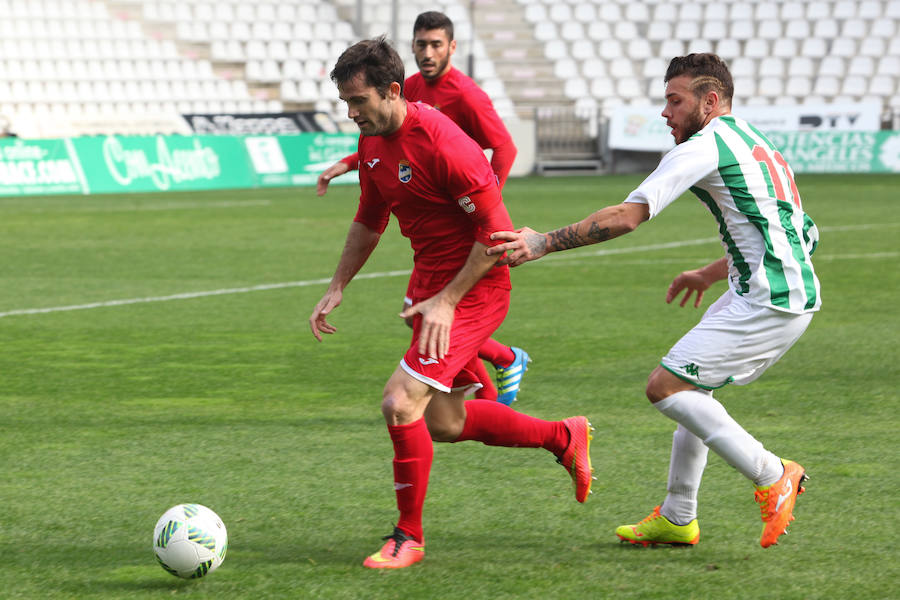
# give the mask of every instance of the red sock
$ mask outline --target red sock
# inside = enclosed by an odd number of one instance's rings
[[[478,350],[478,357],[491,362],[494,366],[507,367],[515,360],[515,355],[510,347],[502,344],[492,339],[488,339]]]
[[[464,402],[467,415],[463,430],[456,442],[471,440],[479,441],[487,445],[510,447],[543,447],[558,456],[563,453],[569,441],[569,432],[561,421],[546,421],[526,415],[500,403],[478,399]]]
[[[397,527],[420,542],[424,541],[422,525],[422,513],[433,456],[433,444],[424,419],[424,417],[408,425],[387,425],[393,443],[395,455],[393,462],[394,478],[394,485],[400,517]]]
[[[474,368],[474,373],[483,387],[475,393],[476,398],[492,401],[496,401],[498,396],[498,392],[482,360],[474,360],[471,366]]]

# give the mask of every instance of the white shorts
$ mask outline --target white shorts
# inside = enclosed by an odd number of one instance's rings
[[[813,313],[797,314],[752,305],[730,289],[710,306],[699,323],[679,340],[662,360],[661,365],[676,376],[700,388],[710,390],[732,383],[743,385],[755,380],[770,366],[779,360],[801,336],[810,323]]]

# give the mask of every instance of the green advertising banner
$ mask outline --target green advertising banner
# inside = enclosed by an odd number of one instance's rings
[[[782,153],[795,173],[900,173],[900,131],[855,132],[847,131],[832,131],[830,132],[767,132],[766,136]]]
[[[356,152],[358,140],[357,135],[322,133],[303,133],[298,135],[280,136],[250,136],[243,138],[247,153],[254,170],[258,176],[257,184],[262,187],[315,185],[319,174],[340,159]],[[358,171],[353,170],[333,181],[339,184],[349,184],[358,182]]]
[[[80,160],[87,183],[87,193],[112,193],[181,190],[198,190],[255,187],[256,177],[250,166],[240,138],[225,136],[108,136],[73,138],[72,143]]]
[[[83,189],[83,176],[80,171],[77,160],[68,140],[26,140],[14,138],[0,140],[0,195],[7,196],[81,193]]]
[[[85,193],[115,193],[188,190],[231,189],[263,187],[315,185],[318,175],[338,160],[356,151],[358,136],[354,134],[332,133],[303,133],[298,135],[268,136],[102,136],[65,139],[44,139],[40,140],[0,139],[0,196]],[[358,183],[358,171],[351,171],[337,180],[337,185]]]

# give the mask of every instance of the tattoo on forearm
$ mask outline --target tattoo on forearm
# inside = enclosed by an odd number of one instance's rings
[[[549,250],[563,250],[592,244],[608,240],[611,237],[609,228],[601,228],[595,223],[591,223],[586,236],[578,235],[577,226],[573,225],[568,226],[549,233],[550,240]]]

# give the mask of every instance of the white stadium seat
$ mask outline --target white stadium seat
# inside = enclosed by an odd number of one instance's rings
[[[777,77],[782,78],[785,74],[785,68],[784,61],[782,59],[772,56],[761,59],[758,65],[758,72],[760,76],[767,77]]]
[[[844,58],[835,56],[827,56],[820,61],[818,73],[819,76],[827,76],[840,77],[846,73],[846,66]]]
[[[883,3],[879,0],[865,0],[859,3],[857,16],[862,19],[879,19],[883,17]]]
[[[860,55],[874,58],[884,56],[886,52],[886,45],[884,39],[876,37],[870,37],[861,40],[858,52]]]
[[[855,39],[863,39],[868,33],[868,27],[865,21],[860,19],[849,19],[844,21],[841,27],[841,36],[843,37]]]
[[[722,58],[727,61],[729,61],[738,56],[741,55],[741,43],[737,40],[726,38],[716,42],[715,52]]]
[[[819,19],[827,18],[831,16],[831,3],[826,1],[814,1],[806,4],[806,19],[812,21]]]
[[[892,77],[884,75],[877,75],[872,78],[869,83],[868,94],[885,97],[889,97],[897,92],[897,81]]]
[[[770,98],[775,98],[784,95],[784,82],[781,76],[764,76],[760,78],[757,93],[760,95]]]
[[[595,41],[601,41],[612,37],[611,29],[608,23],[601,21],[595,21],[588,26],[587,33],[588,38]]]
[[[595,57],[595,45],[591,40],[585,39],[581,39],[572,43],[571,52],[572,57],[579,60],[584,60]]]
[[[858,56],[851,59],[847,68],[847,73],[850,75],[870,77],[875,74],[875,62],[873,58],[869,56]]]
[[[809,38],[811,34],[811,29],[808,21],[802,20],[792,20],[786,22],[784,33],[784,36],[791,39],[802,40]]]
[[[834,4],[832,16],[837,19],[850,19],[857,16],[857,2],[853,1],[841,0]]]
[[[757,32],[758,37],[767,40],[777,40],[782,38],[782,27],[780,22],[776,21],[766,21],[760,23]]]
[[[803,41],[801,47],[801,55],[813,58],[820,58],[826,56],[827,52],[827,46],[826,41],[820,38],[808,38]]]
[[[888,55],[879,59],[876,71],[877,75],[886,75],[894,77],[900,77],[900,55]]]
[[[868,78],[862,76],[850,75],[843,78],[841,89],[841,93],[844,95],[856,98],[863,96],[868,91]]]
[[[632,61],[623,59],[614,61],[609,66],[609,72],[611,76],[617,79],[626,78],[630,78],[635,75]]]
[[[562,80],[578,76],[579,71],[578,64],[576,61],[570,58],[562,58],[554,61],[554,76]],[[589,77],[586,73],[585,77]]]
[[[809,95],[812,91],[812,85],[810,77],[796,75],[798,76],[790,76],[786,81],[784,93],[789,96],[803,98]]]
[[[798,45],[796,40],[787,38],[783,38],[778,40],[774,40],[771,51],[773,56],[786,59],[791,59],[798,56]]]
[[[703,25],[701,34],[704,38],[716,40],[726,38],[728,34],[728,27],[724,21],[706,21]]]
[[[606,77],[608,74],[606,61],[596,58],[588,59],[582,63],[581,70],[582,75],[589,80],[592,80],[599,77]]]
[[[754,38],[746,40],[744,48],[744,56],[751,58],[758,59],[764,58],[770,55],[769,44],[768,40],[760,38]]]
[[[585,24],[589,24],[595,22],[597,18],[596,10],[593,4],[587,3],[580,3],[575,6],[573,17],[575,21]]]
[[[834,97],[840,93],[840,82],[838,77],[830,76],[819,76],[815,81],[813,89],[813,93],[826,97]]]
[[[665,21],[653,21],[648,24],[646,36],[647,39],[653,41],[658,41],[668,39],[672,36],[672,23]],[[603,39],[601,38],[594,38],[592,35],[592,39]]]
[[[834,56],[850,57],[855,56],[857,52],[857,41],[849,38],[837,38],[832,41],[830,52]]]
[[[579,77],[571,78],[565,81],[563,93],[568,98],[573,100],[588,96],[590,92],[588,84],[583,78]]]

